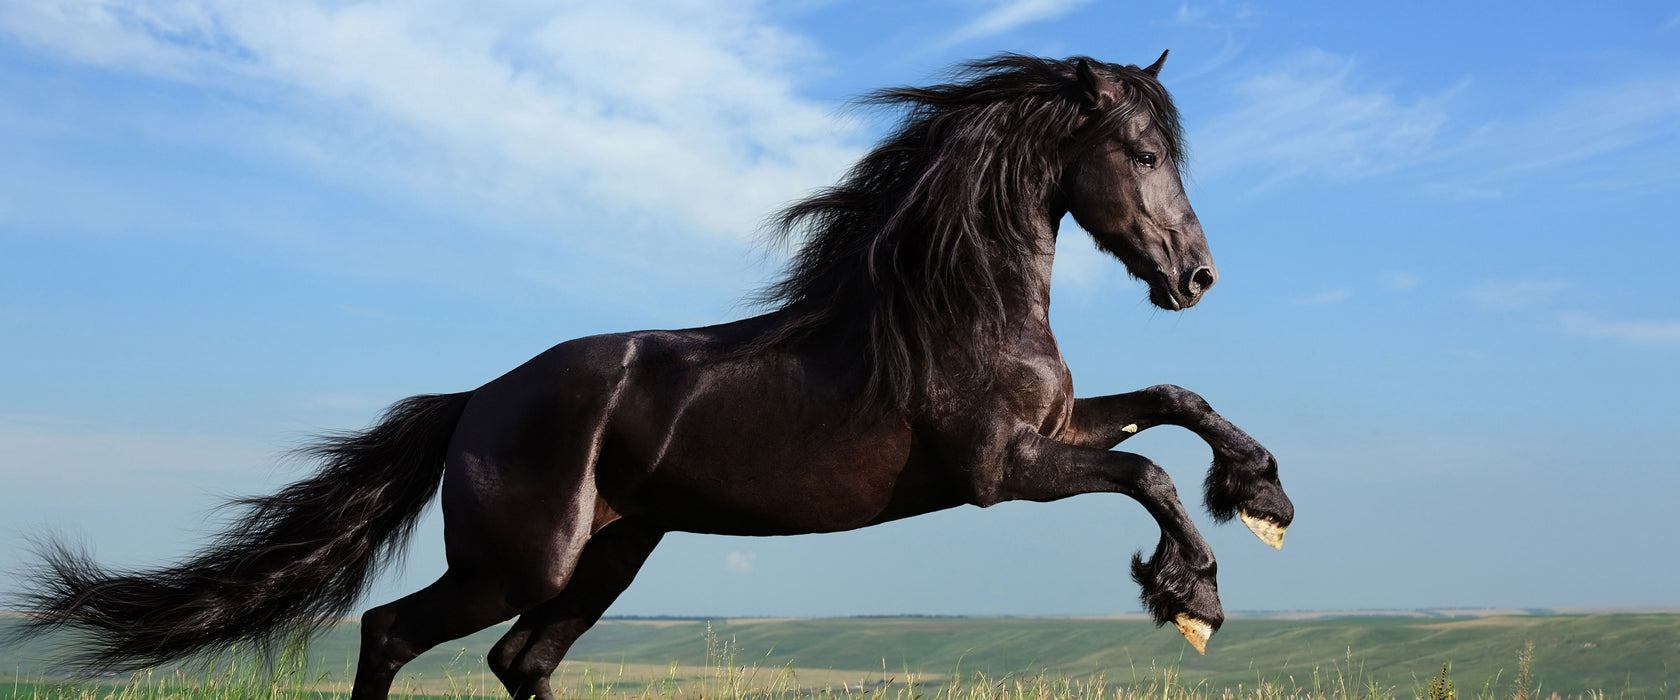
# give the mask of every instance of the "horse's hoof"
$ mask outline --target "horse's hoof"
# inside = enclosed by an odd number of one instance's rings
[[[1212,624],[1194,617],[1186,613],[1178,613],[1174,619],[1175,625],[1188,642],[1194,647],[1199,654],[1205,655],[1205,648],[1207,641],[1213,632]]]
[[[1286,530],[1286,526],[1281,525],[1269,519],[1252,515],[1245,510],[1239,510],[1239,515],[1243,523],[1262,541],[1275,549],[1281,550]]]

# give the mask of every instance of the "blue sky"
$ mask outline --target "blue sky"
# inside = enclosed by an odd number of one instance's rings
[[[1196,390],[1275,451],[1299,515],[1282,552],[1197,514],[1220,559],[1221,591],[1228,610],[1679,605],[1680,551],[1673,516],[1680,464],[1673,450],[1680,371],[1680,3],[1155,4],[1059,0],[893,2],[680,0],[612,3],[85,1],[0,3],[0,491],[0,567],[20,565],[25,534],[53,527],[85,539],[103,560],[135,566],[180,557],[215,524],[208,511],[222,494],[270,491],[298,474],[276,456],[312,431],[362,427],[386,404],[410,394],[471,389],[565,338],[617,330],[704,325],[752,313],[741,300],[776,271],[780,256],[756,243],[756,225],[778,206],[834,179],[887,125],[841,105],[868,88],[930,81],[952,63],[1005,50],[1143,64],[1172,49],[1162,77],[1184,113],[1192,150],[1189,189],[1221,269],[1220,283],[1197,309],[1177,315],[1149,308],[1143,289],[1071,227],[1058,248],[1053,320],[1082,396],[1171,382]],[[1125,562],[1158,537],[1152,521],[1123,496],[1086,496],[1059,503],[960,509],[852,533],[784,539],[670,536],[613,613],[646,615],[1097,614],[1138,610]],[[1189,498],[1209,455],[1189,433],[1162,427],[1127,444],[1166,466]],[[383,601],[429,581],[443,566],[435,516],[413,544],[408,566],[372,593]]]

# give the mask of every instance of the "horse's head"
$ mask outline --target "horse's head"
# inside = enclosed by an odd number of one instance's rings
[[[1147,69],[1098,66],[1081,59],[1075,66],[1078,92],[1086,108],[1081,134],[1061,179],[1065,203],[1079,225],[1091,234],[1099,246],[1121,260],[1131,274],[1149,284],[1151,302],[1162,309],[1179,310],[1195,305],[1218,277],[1203,231],[1184,191],[1178,165],[1183,155],[1176,112],[1156,78],[1166,53]]]

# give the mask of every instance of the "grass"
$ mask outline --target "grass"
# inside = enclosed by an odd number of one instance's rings
[[[580,643],[554,680],[562,696],[582,700],[1336,700],[1561,700],[1680,699],[1680,615],[1615,615],[1463,620],[1233,620],[1216,636],[1206,658],[1184,653],[1182,641],[1145,623],[1105,620],[947,618],[726,621],[605,622]],[[280,700],[346,697],[354,626],[341,626],[308,649],[289,648],[271,665],[233,655],[211,664],[163,669],[130,678],[69,682],[43,680],[38,672],[0,681],[0,700]],[[482,653],[502,630],[493,630],[421,657],[399,681],[400,694],[448,698],[506,697],[483,665]]]
[[[1361,666],[1349,658],[1347,664],[1315,671],[1300,682],[1259,682],[1227,688],[1185,681],[1176,666],[1133,669],[1124,674],[1071,678],[1045,672],[994,677],[983,673],[954,673],[936,680],[907,671],[892,674],[886,669],[854,682],[813,686],[803,682],[791,668],[737,664],[731,645],[713,643],[714,664],[692,678],[682,679],[675,667],[659,683],[631,682],[602,675],[560,680],[556,685],[562,696],[582,700],[1401,700],[1460,700],[1447,664],[1421,691],[1387,687],[1366,680]],[[0,699],[17,700],[324,700],[348,697],[346,689],[319,689],[309,682],[302,667],[245,663],[209,669],[202,674],[140,674],[121,683],[14,684],[0,690]],[[398,696],[456,699],[505,697],[492,681],[485,687],[486,674],[469,672],[453,680],[452,686],[427,692],[412,686],[398,689]],[[1521,700],[1534,689],[1517,684],[1509,693],[1489,682],[1473,700]],[[1612,700],[1620,696],[1592,693],[1582,700]]]

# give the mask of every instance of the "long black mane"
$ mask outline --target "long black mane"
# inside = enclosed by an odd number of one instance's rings
[[[932,368],[957,372],[985,367],[995,340],[1011,323],[1003,302],[1034,256],[1043,254],[1044,203],[1051,200],[1065,154],[1082,140],[1116,126],[1138,110],[1145,110],[1167,143],[1167,157],[1182,163],[1182,136],[1176,109],[1161,84],[1145,70],[1076,57],[1058,61],[1011,53],[960,65],[947,85],[885,89],[865,95],[859,103],[903,110],[901,123],[838,183],[788,207],[774,219],[773,234],[780,242],[805,235],[783,278],[760,293],[757,300],[784,312],[785,320],[753,344],[759,350],[809,340],[862,342],[869,373],[865,404],[907,409],[934,390]],[[1124,87],[1124,97],[1088,129],[1079,129],[1085,107],[1075,67],[1083,60],[1100,76]]]

